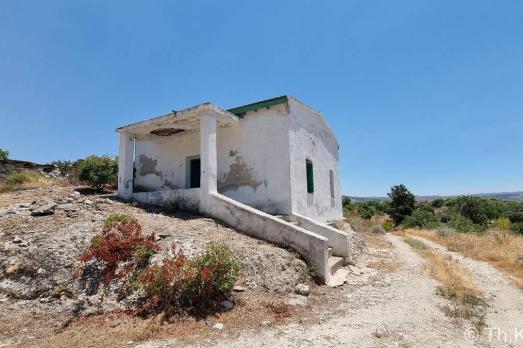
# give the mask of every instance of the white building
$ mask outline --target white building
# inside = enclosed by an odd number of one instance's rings
[[[206,103],[117,129],[120,135],[118,195],[123,198],[153,204],[174,204],[183,208],[194,209],[221,220],[246,233],[278,244],[295,248],[314,266],[318,275],[327,280],[334,269],[340,266],[347,255],[346,234],[325,224],[342,218],[338,155],[338,141],[320,113],[291,97],[283,96],[227,110],[210,103]]]

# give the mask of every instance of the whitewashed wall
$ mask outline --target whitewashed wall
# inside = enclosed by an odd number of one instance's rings
[[[288,142],[289,144],[287,105],[277,105],[270,108],[247,113],[244,117],[243,126],[218,129],[218,191],[224,195],[243,203],[271,214],[291,214],[290,191],[290,176]],[[237,184],[229,185],[236,180]]]
[[[148,191],[167,190],[177,188],[186,188],[186,157],[199,156],[200,152],[200,148],[199,129],[185,132],[168,137],[154,137],[154,142],[147,139],[135,139],[135,164],[136,172],[134,182],[135,190],[140,191]]]
[[[290,191],[290,176],[288,142],[289,142],[287,111],[286,105],[278,105],[270,108],[248,113],[241,125],[217,129],[218,175],[218,191],[224,195],[243,203],[271,214],[291,214]],[[142,191],[168,190],[172,188],[188,188],[186,180],[186,157],[200,156],[199,129],[163,138],[155,137],[153,142],[148,139],[137,139],[135,143],[135,163],[136,173],[134,183],[135,189]]]
[[[290,107],[289,122],[290,144],[290,163],[292,198],[292,208],[294,212],[322,222],[342,219],[341,193],[339,171],[338,142],[320,114],[307,106],[291,98],[289,102]],[[306,159],[313,161],[314,194],[307,193]],[[334,198],[331,197],[330,178],[330,169],[334,174]]]

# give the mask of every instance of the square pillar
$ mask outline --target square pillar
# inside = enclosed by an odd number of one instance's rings
[[[217,141],[216,136],[217,122],[216,115],[209,113],[210,114],[205,114],[200,117],[200,160],[201,164],[200,199],[200,212],[205,213],[210,212],[210,199],[209,194],[217,191]]]
[[[118,196],[123,199],[131,199],[133,192],[133,178],[134,156],[134,138],[127,132],[120,132],[120,139],[118,163]]]

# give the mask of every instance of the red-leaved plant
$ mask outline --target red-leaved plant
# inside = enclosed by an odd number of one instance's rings
[[[86,262],[95,259],[103,262],[103,278],[106,285],[110,283],[116,276],[116,272],[120,264],[124,262],[130,262],[127,266],[118,273],[118,277],[122,278],[138,267],[145,267],[150,257],[159,250],[159,245],[156,243],[154,234],[147,235],[143,235],[140,223],[134,218],[128,215],[115,214],[108,217],[103,228],[102,233],[94,236],[91,241],[91,245],[87,251],[79,257],[81,261]]]

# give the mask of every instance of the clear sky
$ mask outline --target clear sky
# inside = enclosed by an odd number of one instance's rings
[[[353,195],[384,195],[393,184],[405,183],[415,194],[452,194],[523,190],[523,0],[462,0],[256,1],[54,1],[1,0],[0,5],[0,148],[9,149],[12,158],[44,162],[55,160],[72,160],[92,154],[116,154],[118,141],[114,128],[119,126],[210,100],[225,108],[285,94],[294,96],[322,112],[339,139],[343,193]]]

